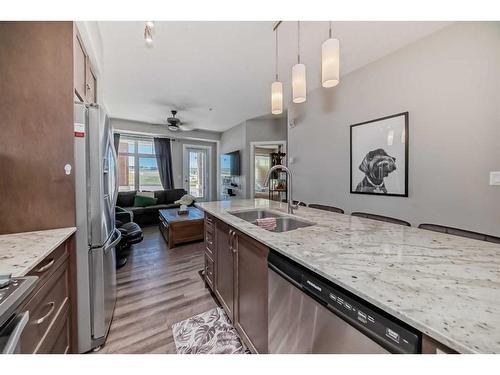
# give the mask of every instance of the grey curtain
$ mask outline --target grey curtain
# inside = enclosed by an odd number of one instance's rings
[[[115,133],[113,134],[114,138],[114,145],[117,156],[118,155],[120,136],[120,134],[119,133]]]
[[[154,144],[156,156],[160,179],[164,189],[166,190],[174,188],[173,175],[172,167],[171,146],[171,140],[167,138],[154,138]]]

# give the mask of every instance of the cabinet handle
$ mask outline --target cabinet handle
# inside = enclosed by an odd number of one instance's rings
[[[54,259],[51,259],[47,264],[43,266],[36,270],[37,273],[42,273],[46,271],[52,267],[55,261]]]
[[[234,244],[237,239],[236,232],[233,231],[233,242],[232,240],[233,244],[232,249],[233,254],[236,254],[238,249],[237,248],[237,243],[236,245]]]
[[[50,308],[48,312],[42,317],[37,320],[36,319],[36,324],[39,325],[43,323],[46,319],[50,317],[50,314],[51,316],[53,312],[55,307],[55,302],[50,302],[45,306],[50,306]]]
[[[232,234],[232,230],[230,230],[229,233],[229,247],[232,252],[232,241],[233,239]]]

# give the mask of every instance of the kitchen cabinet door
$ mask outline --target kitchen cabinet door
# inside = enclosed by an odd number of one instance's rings
[[[215,282],[215,293],[231,321],[234,321],[234,261],[233,250],[231,246],[232,235],[230,233],[230,227],[226,224],[217,220],[215,225],[216,227],[216,242],[217,248],[215,256],[216,257]]]
[[[87,71],[86,62],[86,56],[82,45],[77,35],[75,33],[74,38],[74,89],[76,93],[80,100],[85,101],[86,99],[86,75]]]
[[[96,90],[96,86],[97,82],[94,74],[90,66],[90,63],[88,58],[87,57],[86,76],[86,81],[85,85],[86,91],[86,102],[89,103],[97,103]]]
[[[237,232],[233,241],[233,246],[236,250],[235,255],[236,270],[235,317],[235,326],[245,342],[253,352],[262,353],[267,353],[268,349],[268,269],[267,261],[268,248],[249,237]]]

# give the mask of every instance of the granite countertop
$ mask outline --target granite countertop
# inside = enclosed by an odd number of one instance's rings
[[[282,233],[270,232],[227,213],[231,211],[262,208],[286,212],[286,204],[262,199],[197,203],[197,206],[271,248],[294,260],[378,307],[438,341],[462,353],[500,353],[500,245],[362,218],[302,207],[295,211],[295,215],[316,223],[316,225]]]
[[[68,238],[76,231],[75,227],[19,233],[14,234],[0,235],[0,273],[5,274],[12,273],[12,276],[17,277],[26,275],[31,270],[52,251],[56,248]]]

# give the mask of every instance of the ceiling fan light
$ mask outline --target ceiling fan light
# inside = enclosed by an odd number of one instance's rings
[[[322,45],[322,87],[329,88],[337,86],[339,82],[339,64],[340,66],[339,57],[340,53],[339,40],[334,38],[328,38]]]
[[[292,69],[292,94],[294,103],[302,103],[306,101],[306,65],[298,63],[294,65]]]
[[[179,127],[176,125],[168,125],[168,129],[171,131],[175,132],[179,131]]]
[[[283,92],[282,83],[278,81],[276,81],[272,83],[271,88],[272,95],[271,96],[271,110],[272,114],[277,115],[282,113],[283,111]]]
[[[150,28],[153,28],[155,25],[154,21],[146,21],[146,26]]]

